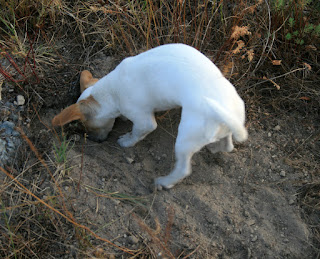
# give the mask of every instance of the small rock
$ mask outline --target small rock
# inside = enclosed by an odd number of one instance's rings
[[[130,164],[132,164],[134,161],[135,160],[129,157],[125,157],[126,161]]]
[[[24,105],[25,104],[25,100],[24,96],[20,95],[18,95],[17,98],[17,105],[20,106]]]
[[[255,224],[256,223],[255,220],[251,219],[253,220],[248,220],[247,223],[248,226],[251,226]]]
[[[137,244],[139,241],[140,240],[136,237],[132,235],[133,236],[130,236],[128,237],[130,242],[134,244]]]
[[[276,131],[279,131],[281,129],[280,125],[278,125],[274,127],[275,132]]]
[[[249,248],[247,248],[247,258],[250,259],[252,254],[251,251],[251,249]]]
[[[271,137],[272,135],[272,133],[270,131],[268,134],[268,137]]]
[[[120,200],[116,199],[112,199],[112,201],[116,204],[114,205],[119,205],[120,204]]]
[[[250,215],[250,213],[249,212],[245,210],[243,214],[244,214],[245,217],[249,217]]]
[[[258,238],[256,234],[255,236],[253,236],[251,240],[252,242],[256,242]]]
[[[81,138],[80,135],[76,134],[75,134],[71,136],[71,139],[75,141],[76,142],[78,142],[80,139]]]
[[[285,177],[286,175],[286,173],[283,169],[280,173],[281,178],[282,177]]]
[[[295,199],[294,200],[293,198],[289,199],[289,203],[288,201],[289,205],[293,205],[295,203]]]

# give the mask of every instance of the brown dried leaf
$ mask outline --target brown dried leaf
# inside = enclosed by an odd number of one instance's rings
[[[253,59],[254,55],[254,51],[255,50],[251,49],[247,51],[248,59],[250,63]]]
[[[302,97],[299,98],[299,99],[308,101],[312,99],[311,98],[304,96]]]
[[[272,64],[276,66],[277,66],[281,65],[282,60],[272,60]]]
[[[240,38],[242,36],[247,35],[251,35],[251,31],[250,33],[249,28],[248,26],[244,26],[240,27],[236,25],[232,29],[231,39],[235,39],[236,40]]]
[[[307,50],[311,50],[316,51],[317,50],[316,46],[312,45],[307,45],[306,48]]]
[[[304,62],[303,64],[305,68],[309,70],[310,72],[312,69],[312,68],[308,63]]]
[[[241,49],[245,46],[245,43],[241,40],[240,40],[236,42],[238,44],[237,48],[232,51],[233,54],[237,54],[240,53]]]

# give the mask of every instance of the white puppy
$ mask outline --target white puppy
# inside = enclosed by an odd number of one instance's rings
[[[121,114],[133,122],[133,128],[131,132],[120,137],[118,143],[123,147],[131,147],[144,138],[157,127],[154,112],[182,106],[182,114],[175,146],[176,163],[174,169],[169,175],[157,178],[154,182],[159,189],[172,187],[191,173],[191,159],[194,153],[198,151],[203,147],[211,143],[211,152],[224,151],[230,152],[233,148],[232,135],[238,141],[245,141],[247,137],[247,131],[244,125],[245,119],[245,106],[232,84],[223,76],[219,70],[208,58],[192,47],[182,44],[169,44],[154,48],[136,56],[124,59],[114,70],[90,87],[83,91],[77,103],[65,109],[51,121],[54,126],[63,125],[71,121],[81,119],[89,131],[89,135],[99,141],[105,140],[112,129],[115,119]]]

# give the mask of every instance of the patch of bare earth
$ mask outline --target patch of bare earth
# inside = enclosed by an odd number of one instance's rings
[[[319,139],[315,133],[319,124],[314,118],[302,116],[298,111],[287,114],[279,114],[261,107],[247,107],[249,111],[247,124],[249,132],[249,140],[241,145],[236,144],[234,152],[211,154],[206,148],[193,156],[193,174],[169,191],[154,191],[153,182],[156,177],[168,174],[174,165],[174,144],[180,117],[180,110],[158,114],[158,128],[134,147],[125,149],[121,148],[116,141],[119,136],[131,130],[131,123],[127,121],[117,120],[108,140],[102,143],[96,143],[85,139],[82,131],[77,130],[78,124],[74,123],[65,130],[69,133],[69,139],[74,145],[68,154],[68,170],[56,170],[61,176],[61,185],[76,219],[102,237],[112,241],[115,245],[146,253],[171,257],[186,256],[197,258],[309,258],[314,257],[313,232],[304,221],[305,215],[300,206],[301,188],[303,184],[316,178],[315,174],[318,169],[319,149]],[[88,235],[88,239],[107,253],[119,255],[123,252]],[[91,67],[95,76],[101,76],[111,70],[113,65],[101,69],[101,61],[94,61]],[[49,124],[51,118],[59,111],[50,109],[42,117],[43,122]]]

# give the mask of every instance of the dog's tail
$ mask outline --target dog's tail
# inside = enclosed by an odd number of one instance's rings
[[[244,141],[248,138],[248,134],[246,129],[244,125],[235,117],[229,113],[218,103],[214,100],[209,98],[206,98],[207,103],[210,108],[210,112],[214,114],[217,119],[222,123],[226,125],[231,131],[236,141],[242,142]]]

